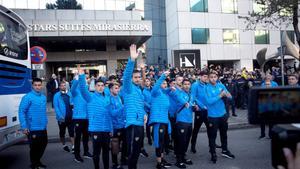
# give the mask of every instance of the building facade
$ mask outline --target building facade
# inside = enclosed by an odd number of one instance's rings
[[[25,0],[7,1],[3,0],[0,2],[10,8],[23,18],[28,27],[30,42],[30,46],[39,46],[45,49],[47,53],[47,59],[43,66],[43,71],[38,71],[38,76],[49,78],[53,72],[61,77],[65,77],[70,81],[74,75],[78,64],[85,69],[89,70],[90,74],[96,76],[115,74],[117,69],[125,65],[129,55],[129,46],[134,43],[141,47],[152,35],[152,22],[148,20],[144,20],[140,10],[133,10],[135,7],[134,1],[130,1],[122,0],[122,6],[118,6],[121,0],[109,0],[103,1],[105,8],[99,8],[98,0],[89,1],[77,1],[83,5],[83,10],[55,10],[41,9],[45,4],[43,0],[39,0],[34,3],[30,0]],[[92,4],[98,4],[91,10],[84,9],[92,7],[85,2]],[[39,4],[35,9],[31,9],[33,4]],[[20,1],[24,2],[24,6],[20,6]],[[13,4],[7,4],[10,2],[18,2]],[[17,8],[26,8],[24,9],[15,9]],[[43,1],[43,6],[40,5]]]
[[[145,17],[146,20],[150,20],[152,21],[153,33],[152,37],[148,40],[146,44],[147,50],[146,57],[147,55],[147,63],[153,65],[164,65],[166,64],[168,60],[167,55],[167,43],[166,22],[166,6],[165,0],[145,0],[144,3],[145,15],[144,13]]]
[[[266,47],[268,50],[267,55],[269,55],[277,52],[277,48],[281,45],[280,39],[282,31],[274,28],[265,28],[258,25],[256,30],[247,30],[245,20],[239,19],[239,16],[248,15],[248,13],[254,10],[260,10],[259,5],[255,4],[252,0],[166,0],[165,3],[167,36],[167,52],[168,62],[173,65],[177,63],[184,63],[175,59],[183,59],[185,57],[174,57],[174,51],[179,50],[200,50],[200,54],[201,66],[209,64],[219,64],[240,69],[245,67],[251,71],[256,64],[256,55],[259,50]],[[294,37],[292,25],[282,25],[282,30],[288,30],[288,34],[291,40],[294,41]],[[191,61],[190,65],[194,65],[196,62]]]

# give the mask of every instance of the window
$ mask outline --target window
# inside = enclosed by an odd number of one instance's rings
[[[222,12],[225,13],[236,13],[234,14],[238,13],[238,11],[237,0],[222,0]]]
[[[207,44],[209,41],[209,29],[207,28],[192,28],[191,35],[192,33],[192,44]]]
[[[95,8],[95,1],[93,0],[84,0],[83,3],[84,4],[81,4],[84,10],[94,10]]]
[[[95,10],[104,10],[105,8],[105,4],[104,0],[95,0]]]
[[[255,44],[269,44],[269,31],[267,30],[256,30],[255,33]]]
[[[125,10],[126,6],[125,8],[125,1],[123,0],[117,0],[116,3],[116,10]]]
[[[223,29],[223,43],[228,44],[232,44],[239,43],[239,31],[234,29]]]
[[[1,13],[0,14],[0,31],[1,35],[0,46],[0,55],[1,55],[16,59],[25,60],[27,59],[27,50],[28,52],[27,45],[27,38],[26,29],[25,27],[14,20],[5,15]]]
[[[116,1],[114,0],[106,0],[105,3],[105,10],[116,10]]]
[[[190,11],[193,12],[208,12],[208,0],[190,0]]]
[[[294,31],[286,31],[287,35],[293,44],[294,42],[295,44],[295,36]],[[282,36],[282,35],[284,31],[281,31],[281,38]]]

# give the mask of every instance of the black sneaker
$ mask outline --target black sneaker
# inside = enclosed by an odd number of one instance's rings
[[[169,150],[174,150],[174,148],[172,144],[169,144],[168,147]]]
[[[64,145],[63,148],[64,151],[69,152],[70,152],[70,150],[68,146],[66,145]]]
[[[237,117],[237,114],[232,114],[232,116]]]
[[[186,165],[183,163],[176,162],[175,165],[176,166],[179,168],[186,168]]]
[[[89,152],[85,153],[84,152],[83,158],[90,159],[94,158],[92,157],[94,156],[89,153]]]
[[[124,168],[120,165],[114,164],[112,168],[113,169],[122,169]]]
[[[212,153],[211,156],[211,161],[215,164],[217,161],[217,157],[216,153]]]
[[[191,152],[194,154],[197,152],[195,146],[193,144],[191,147]]]
[[[46,169],[48,167],[40,162],[39,163],[37,166],[41,169]]]
[[[189,165],[193,165],[193,161],[192,163],[191,159],[185,159],[183,160],[184,164]]]
[[[231,152],[227,150],[228,151],[222,151],[222,153],[221,153],[223,157],[229,158],[230,159],[234,159],[235,157]]]
[[[154,143],[152,143],[152,139],[148,139],[148,143],[150,146]]]
[[[31,164],[30,167],[32,169],[39,169],[39,167],[35,165]]]
[[[162,164],[164,163],[157,163],[156,168],[157,169],[166,169],[166,167]]]
[[[169,163],[164,159],[162,157],[162,162],[160,163],[162,163],[164,167],[168,168],[172,166],[173,165]]]
[[[149,156],[145,149],[142,149],[140,153],[140,155],[144,157],[148,157]]]
[[[126,166],[127,164],[127,160],[125,159],[121,159],[121,164],[122,166]]]
[[[74,160],[75,160],[75,162],[79,163],[83,163],[83,159],[79,156],[76,156]]]

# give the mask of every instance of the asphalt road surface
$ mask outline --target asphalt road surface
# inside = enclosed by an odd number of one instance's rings
[[[216,164],[210,163],[210,155],[208,151],[208,143],[206,133],[200,133],[198,137],[197,150],[197,154],[192,154],[188,151],[188,157],[192,159],[194,165],[186,167],[189,169],[272,169],[271,163],[270,144],[270,139],[264,139],[258,140],[259,132],[260,134],[259,128],[248,129],[232,130],[228,132],[228,137],[229,149],[236,157],[236,159],[228,159],[220,156],[221,150],[218,150],[218,160]],[[93,161],[85,158],[84,163],[79,164],[73,161],[74,156],[70,153],[64,152],[60,143],[49,143],[43,157],[42,162],[48,166],[47,169],[93,169]],[[1,152],[0,153],[0,169],[25,169],[29,168],[29,145],[15,145]],[[147,169],[152,169],[156,166],[154,148],[146,144],[146,149],[150,155],[148,158],[142,157],[139,158],[138,168]],[[175,161],[174,155],[171,153],[165,158],[174,165]],[[170,169],[177,168],[176,166],[172,166]]]

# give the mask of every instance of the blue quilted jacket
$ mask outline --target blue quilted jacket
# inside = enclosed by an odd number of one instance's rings
[[[82,96],[78,85],[79,81],[77,80],[73,80],[71,89],[71,93],[73,98],[73,102],[74,106],[73,111],[73,119],[87,119],[87,103]]]
[[[124,107],[122,103],[121,97],[119,95],[115,96],[111,95],[110,98],[110,102],[111,106],[110,111],[112,115],[115,115],[112,117],[113,129],[120,129],[125,127],[126,116],[124,112]]]
[[[178,110],[179,112],[176,113],[176,122],[192,123],[193,119],[193,111],[192,107],[194,104],[194,99],[190,92],[189,94],[183,90],[178,90],[177,88],[177,92],[171,94],[175,94],[175,96],[174,96],[177,101],[177,107],[179,108]],[[190,106],[187,108],[185,107],[183,106],[187,103],[189,103]],[[182,108],[180,107],[184,107],[181,111],[179,111]]]
[[[205,90],[206,84],[198,80],[197,81],[193,83],[191,89],[191,93],[193,96],[195,100],[195,101],[201,110],[205,110],[207,109],[207,105],[204,92],[205,92]]]
[[[65,121],[66,111],[66,109],[64,101],[61,96],[61,92],[57,92],[54,96],[53,102],[56,115],[56,119],[59,121]],[[70,103],[72,106],[72,97],[70,92],[67,92],[68,97],[69,96]]]
[[[124,105],[126,117],[126,127],[133,125],[139,126],[143,126],[144,124],[144,115],[146,114],[144,108],[144,96],[140,87],[140,86],[135,85],[132,81],[132,76],[135,62],[130,59],[129,59],[124,72],[122,92],[124,100]]]
[[[89,132],[111,132],[113,131],[112,122],[112,115],[109,111],[110,107],[110,101],[109,96],[105,95],[103,91],[103,93],[99,93],[96,91],[93,93],[89,92],[86,86],[85,78],[85,74],[79,76],[79,83],[80,91],[84,99],[86,100],[87,104],[87,112],[88,116],[89,124],[88,128]]]
[[[21,129],[29,129],[30,131],[45,130],[46,130],[48,121],[47,119],[46,108],[46,97],[42,94],[32,90],[32,91],[25,95],[22,99],[19,108],[19,119],[21,127]]]
[[[151,104],[151,90],[153,89],[145,87],[143,90],[143,94],[145,99],[145,110],[148,114],[150,112]]]
[[[151,105],[151,109],[150,113],[149,124],[156,123],[163,123],[168,124],[169,119],[168,118],[169,102],[169,98],[168,94],[170,90],[168,89],[163,89],[162,90],[161,85],[166,78],[167,77],[163,74],[158,80],[154,86],[151,93],[152,94]]]

